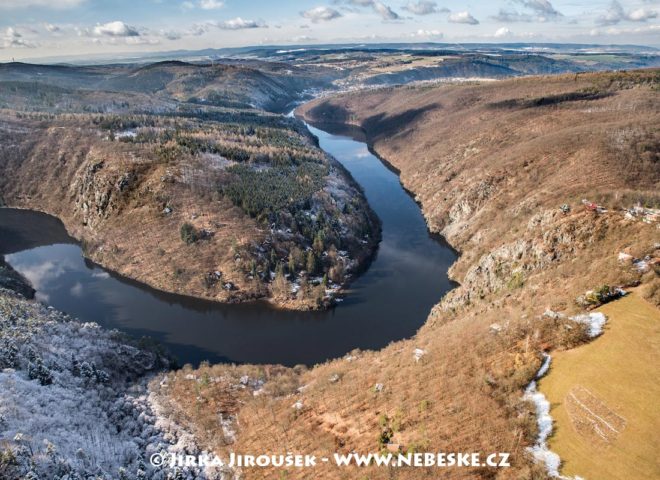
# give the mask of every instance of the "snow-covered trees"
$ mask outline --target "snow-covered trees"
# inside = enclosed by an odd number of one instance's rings
[[[41,385],[48,385],[52,384],[53,378],[51,371],[43,364],[43,360],[39,357],[36,357],[33,362],[30,361],[27,368],[28,378],[32,380],[38,380]]]
[[[9,368],[13,368],[16,366],[16,362],[18,351],[17,346],[8,339],[4,339],[0,344],[0,369]]]
[[[143,460],[156,452],[179,451],[178,435],[162,429],[157,424],[168,425],[159,421],[150,404],[147,386],[149,378],[168,362],[157,353],[130,344],[125,336],[103,330],[97,324],[81,324],[52,309],[20,298],[0,289],[0,476],[1,480],[46,479],[50,480],[117,479],[134,480],[141,479],[166,480],[170,469],[156,469]],[[208,478],[198,471],[186,472],[185,478]]]

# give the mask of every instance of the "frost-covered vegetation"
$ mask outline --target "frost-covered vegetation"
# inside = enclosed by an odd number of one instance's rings
[[[0,290],[0,476],[3,480],[34,479],[62,480],[89,479],[121,479],[214,478],[193,468],[182,472],[154,469],[149,463],[149,457],[156,452],[191,454],[200,452],[194,441],[172,422],[158,417],[150,405],[146,383],[155,374],[170,365],[167,358],[155,348],[148,348],[114,331],[105,331],[96,324],[80,323],[53,309],[27,300],[8,290]]]

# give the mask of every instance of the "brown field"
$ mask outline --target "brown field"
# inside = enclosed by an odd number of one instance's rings
[[[658,305],[658,223],[626,218],[621,208],[635,205],[657,206],[660,177],[658,166],[658,71],[524,78],[491,83],[390,89],[313,101],[298,111],[311,121],[351,122],[363,127],[374,150],[401,172],[402,183],[417,196],[432,231],[442,233],[462,254],[450,272],[460,285],[440,301],[414,339],[394,343],[379,352],[353,352],[350,356],[310,368],[285,369],[265,366],[209,366],[170,374],[167,387],[153,385],[156,397],[179,421],[219,452],[301,452],[328,455],[335,451],[368,453],[381,450],[511,452],[513,468],[503,469],[339,469],[326,466],[310,471],[244,470],[244,478],[329,479],[546,479],[544,468],[534,464],[525,449],[535,441],[536,425],[532,407],[521,399],[523,390],[539,368],[542,351],[562,351],[588,341],[585,329],[565,318],[552,319],[542,315],[547,308],[569,314],[584,310],[575,301],[577,296],[603,285],[640,286],[642,294]],[[620,441],[633,430],[631,416],[587,385],[575,391],[575,399],[591,405],[620,427]],[[236,439],[226,439],[217,421],[218,401],[235,420]],[[644,272],[617,257],[621,251],[650,260]],[[609,210],[600,214],[584,210],[582,198],[600,202]],[[263,387],[239,385],[240,375],[264,382]],[[418,362],[413,358],[416,347],[427,352]],[[565,203],[572,208],[565,214],[558,208]],[[222,379],[212,385],[205,378]]]
[[[642,480],[659,478],[660,468],[657,453],[660,446],[657,433],[660,429],[660,418],[657,411],[657,400],[660,396],[660,378],[657,367],[660,362],[660,311],[635,294],[599,308],[608,318],[605,334],[592,342],[569,351],[559,352],[554,356],[550,373],[540,383],[539,387],[552,404],[551,414],[555,420],[555,433],[549,443],[550,448],[561,456],[563,461],[562,474],[572,476],[578,475],[587,479],[618,480],[633,478]]]

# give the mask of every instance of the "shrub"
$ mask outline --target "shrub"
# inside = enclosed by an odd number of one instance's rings
[[[180,228],[180,232],[181,238],[183,242],[189,245],[195,243],[199,238],[199,233],[194,226],[187,222],[182,224]]]
[[[514,290],[520,288],[524,285],[524,276],[522,271],[518,271],[518,272],[513,273],[507,284],[507,286],[510,290]]]

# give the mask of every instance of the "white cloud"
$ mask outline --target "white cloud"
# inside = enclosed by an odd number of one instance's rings
[[[516,11],[511,11],[500,9],[497,15],[490,17],[495,20],[501,22],[509,23],[516,22],[532,22],[537,18],[532,15],[524,13],[520,13]]]
[[[626,28],[611,27],[604,29],[594,29],[590,31],[590,36],[602,36],[606,35],[610,36],[633,35],[642,35],[649,38],[651,35],[660,36],[660,25],[647,25],[642,27]]]
[[[62,29],[58,26],[53,24],[48,23],[44,23],[44,27],[48,32],[53,33],[60,32],[61,30]]]
[[[517,22],[538,22],[542,23],[552,20],[558,20],[562,18],[563,14],[555,9],[551,3],[547,0],[513,0],[520,5],[532,12],[520,12],[513,10],[500,9],[497,15],[490,17],[497,21],[508,23]]]
[[[231,30],[262,28],[268,28],[268,25],[262,21],[248,20],[239,17],[221,22],[209,21],[192,25],[187,31],[182,34],[178,32],[161,32],[161,36],[171,39],[170,37],[177,36],[200,36],[208,32],[212,29]]]
[[[301,16],[310,20],[315,23],[332,20],[338,18],[342,16],[338,11],[329,7],[323,6],[319,6],[309,10],[301,12]]]
[[[373,6],[374,2],[374,0],[347,0],[346,3],[357,6],[364,7]]]
[[[121,21],[114,21],[103,24],[97,24],[92,31],[94,35],[98,36],[121,37],[135,37],[140,35],[136,28],[128,25]]]
[[[304,35],[300,35],[298,36],[294,36],[292,39],[293,42],[308,42],[316,40],[315,38],[310,36]]]
[[[467,11],[463,11],[461,12],[455,12],[449,15],[448,22],[454,23],[467,24],[472,25],[476,25],[480,22],[475,18]]]
[[[383,20],[388,21],[400,20],[401,19],[400,15],[395,12],[387,5],[378,0],[342,0],[335,0],[335,3],[343,3],[359,7],[371,7],[373,11],[379,15]],[[352,11],[360,11],[355,9]]]
[[[658,17],[658,13],[655,11],[648,10],[644,8],[640,8],[630,12],[627,17],[630,21],[644,21]]]
[[[155,45],[160,44],[160,40],[156,38],[152,38],[143,36],[131,36],[124,38],[124,43],[128,45]],[[112,40],[116,40],[114,37]]]
[[[410,35],[412,37],[417,37],[430,38],[439,39],[443,37],[443,33],[438,30],[435,29],[431,30],[420,29]]]
[[[421,1],[407,3],[403,8],[405,10],[416,15],[427,15],[440,12],[448,12],[448,8],[442,8],[438,9],[437,3],[434,1],[420,0]]]
[[[224,6],[224,2],[223,1],[215,0],[200,0],[198,4],[201,9],[208,10],[220,9]]]
[[[554,8],[552,4],[547,0],[515,0],[516,2],[521,4],[525,7],[530,9],[538,15],[549,17],[555,17],[562,16],[562,14]]]
[[[373,7],[374,11],[380,15],[383,20],[397,20],[401,17],[388,6],[378,1],[373,2]]]
[[[210,26],[207,22],[206,24],[195,24],[191,26],[187,33],[192,36],[200,36],[208,32]]]
[[[181,3],[181,8],[184,10],[192,10],[196,8],[199,8],[203,10],[215,10],[220,9],[224,7],[224,1],[218,0],[198,0],[195,2],[187,0]]]
[[[237,18],[222,22],[216,25],[221,29],[232,30],[246,29],[259,28],[264,28],[268,27],[261,21],[247,20],[237,17]]]
[[[25,9],[35,7],[41,7],[55,9],[63,9],[72,8],[82,4],[87,0],[0,0],[0,9],[4,9],[8,10],[13,9]]]
[[[158,32],[161,37],[162,37],[168,40],[177,40],[181,39],[183,35],[180,32],[172,30],[162,30],[162,29]]]
[[[4,35],[0,37],[0,48],[36,48],[37,45],[25,39],[22,34],[12,27],[8,27],[5,31]]]
[[[506,27],[502,27],[498,29],[497,29],[494,35],[496,38],[500,38],[507,37],[512,35],[512,32]]]
[[[643,7],[630,11],[626,12],[622,6],[618,1],[614,0],[610,5],[606,13],[597,18],[596,23],[600,25],[613,25],[625,21],[641,22],[658,17],[658,13],[655,11],[647,9]]]

